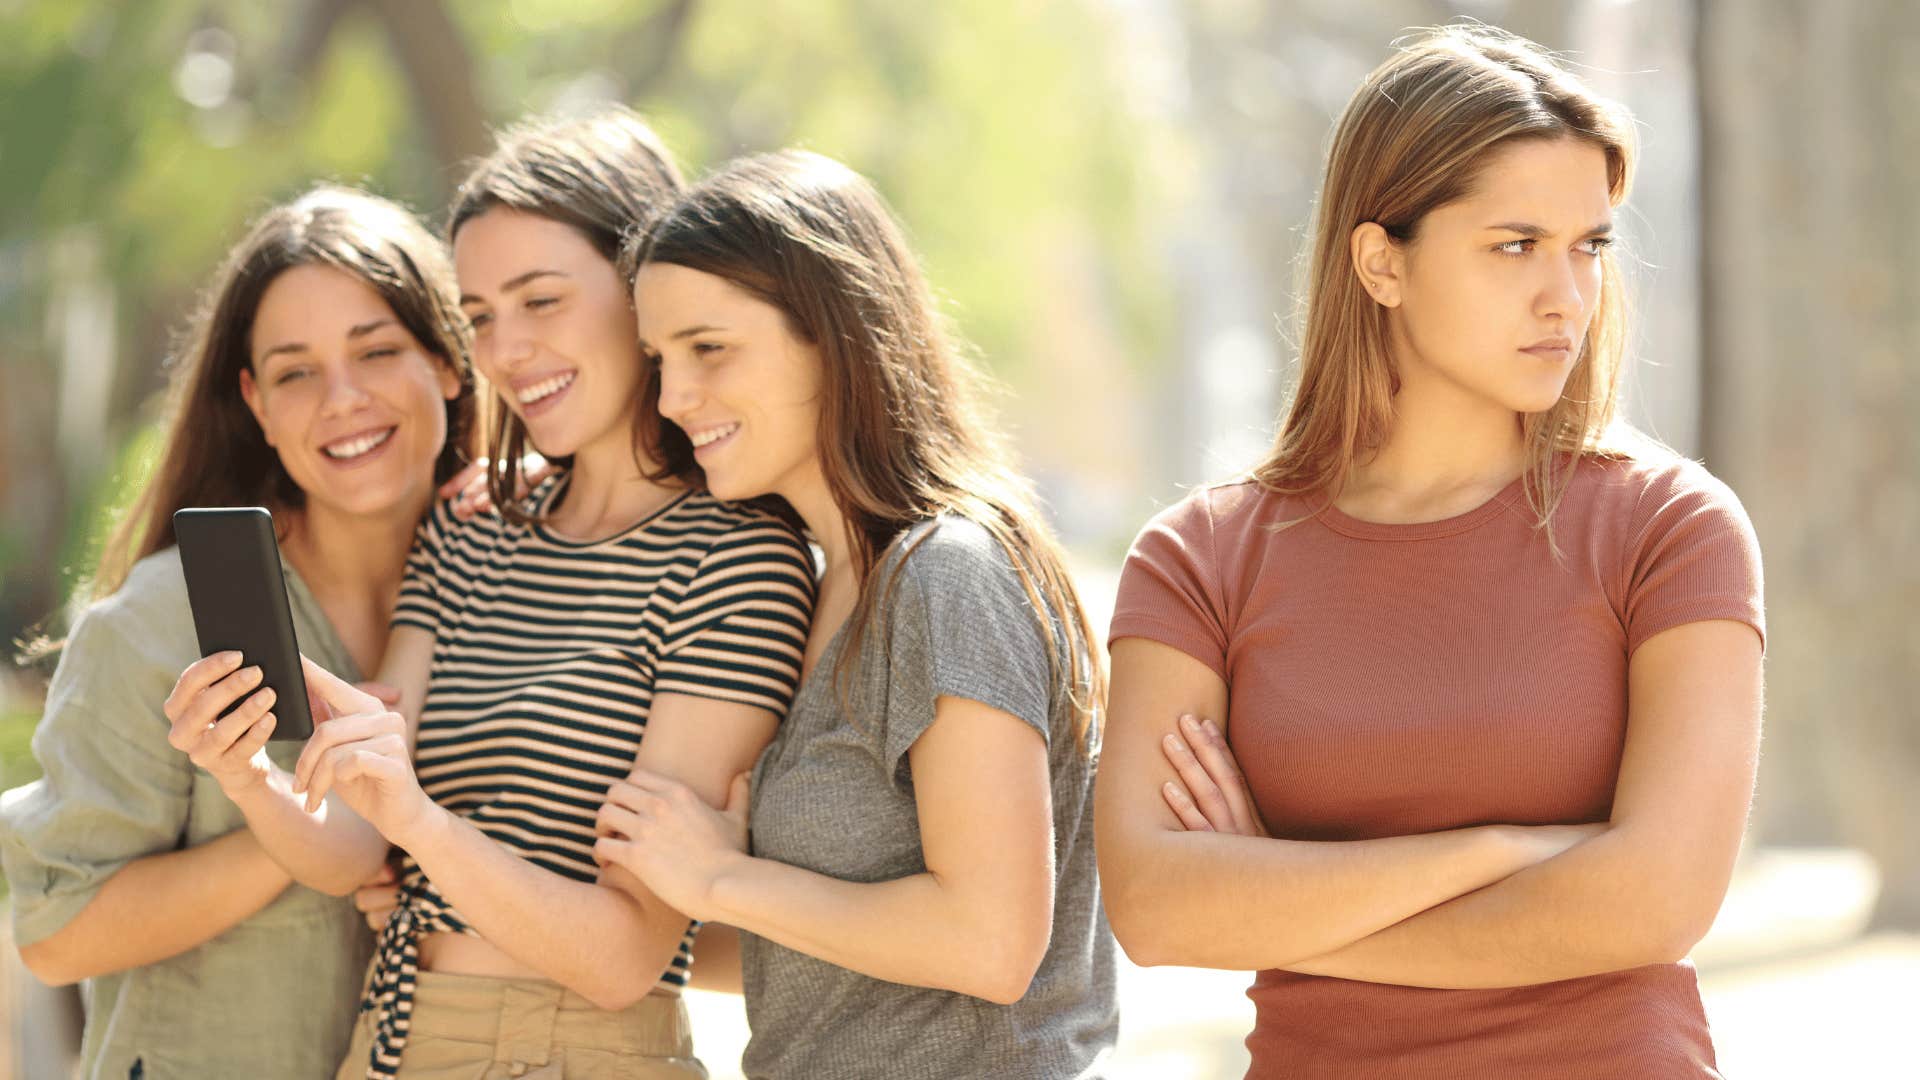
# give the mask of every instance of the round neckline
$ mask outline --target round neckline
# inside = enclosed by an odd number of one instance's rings
[[[1409,541],[1442,538],[1471,530],[1502,514],[1517,500],[1523,498],[1525,477],[1523,473],[1481,504],[1460,514],[1425,522],[1389,523],[1364,520],[1348,514],[1329,501],[1312,516],[1334,532],[1357,539],[1391,541]]]
[[[549,488],[535,497],[535,520],[532,525],[532,532],[544,542],[560,547],[583,550],[622,540],[651,525],[681,505],[695,493],[695,488],[686,488],[627,527],[605,537],[582,540],[561,535],[547,526],[543,520],[552,506],[566,489],[571,476],[563,474],[548,481]]]

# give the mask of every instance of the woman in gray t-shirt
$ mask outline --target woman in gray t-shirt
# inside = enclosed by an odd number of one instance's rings
[[[751,1077],[1077,1077],[1096,1072],[1116,1033],[1112,943],[1098,900],[1089,806],[1105,680],[1060,550],[967,390],[976,377],[946,334],[914,258],[877,192],[844,166],[813,154],[788,152],[739,160],[694,187],[629,252],[642,343],[658,360],[659,410],[694,448],[713,492],[729,500],[778,495],[803,521],[825,559],[801,690],[752,777],[750,857],[745,778],[719,813],[679,786],[642,772],[614,788],[600,818],[599,857],[625,866],[680,911],[741,927],[750,1041],[743,1066]]]
[[[358,191],[325,187],[264,214],[227,260],[181,356],[157,474],[107,547],[89,605],[66,638],[32,745],[45,777],[0,799],[0,854],[11,891],[15,938],[27,967],[48,984],[90,981],[80,1074],[86,1077],[327,1077],[344,1051],[371,940],[350,902],[295,884],[246,828],[229,786],[181,751],[220,733],[171,730],[162,706],[181,670],[199,657],[170,515],[184,506],[265,504],[274,510],[296,633],[306,655],[350,681],[375,668],[384,647],[387,611],[417,521],[471,448],[473,383],[448,260],[440,244],[401,207]],[[267,743],[264,723],[232,749],[239,761],[291,767],[302,743]]]

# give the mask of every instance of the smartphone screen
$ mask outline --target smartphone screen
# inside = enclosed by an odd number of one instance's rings
[[[201,656],[234,649],[244,654],[243,664],[261,666],[264,685],[276,690],[274,741],[306,740],[313,730],[296,637],[271,514],[263,507],[183,508],[173,518]]]

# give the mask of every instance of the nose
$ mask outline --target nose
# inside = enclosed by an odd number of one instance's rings
[[[700,402],[700,390],[697,379],[681,365],[663,358],[657,362],[660,391],[659,411],[664,418],[677,423],[683,418],[691,415]]]
[[[498,368],[500,375],[510,377],[532,360],[536,351],[534,339],[523,321],[515,318],[508,311],[495,314],[490,332],[475,336],[475,360],[485,366]]]
[[[1598,269],[1580,261],[1582,256],[1570,255],[1564,258],[1543,260],[1547,267],[1546,278],[1542,283],[1536,301],[1536,314],[1548,318],[1557,318],[1573,323],[1579,322],[1586,306],[1588,293],[1583,287],[1587,277],[1597,277]]]
[[[324,398],[321,405],[322,414],[330,417],[347,415],[371,401],[371,396],[361,384],[357,366],[350,363],[332,368],[322,376],[326,379]]]

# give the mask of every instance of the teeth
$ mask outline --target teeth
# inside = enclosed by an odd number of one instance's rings
[[[575,379],[575,373],[568,372],[542,381],[519,391],[518,399],[521,404],[530,404],[543,399],[568,386]]]
[[[735,423],[716,428],[712,428],[690,437],[690,441],[695,448],[699,448],[714,442],[731,434],[738,429],[739,424]]]
[[[371,433],[348,440],[327,445],[323,449],[328,456],[342,460],[361,456],[387,441],[396,429],[389,428],[379,432]]]

